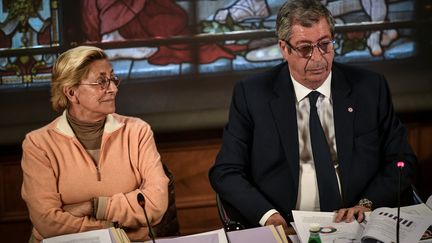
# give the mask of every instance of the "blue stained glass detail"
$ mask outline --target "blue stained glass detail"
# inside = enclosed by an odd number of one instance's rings
[[[278,47],[276,37],[261,39],[228,40],[215,43],[203,43],[205,52],[196,45],[186,47],[181,45],[114,49],[105,50],[109,53],[115,71],[126,81],[141,81],[163,79],[181,75],[200,74],[212,74],[251,70],[269,67],[279,63],[283,60]],[[264,29],[273,31],[275,27],[276,15],[279,8],[285,1],[281,0],[206,0],[194,1],[178,0],[165,5],[161,12],[171,8],[173,15],[166,17],[162,16],[155,22],[145,28],[143,32],[151,33],[155,29],[162,30],[161,39],[163,33],[176,24],[181,28],[172,32],[169,36],[193,34],[195,29],[201,34],[216,34],[247,30],[251,31]],[[337,33],[336,38],[337,44],[335,60],[340,62],[373,61],[408,58],[417,54],[417,45],[413,38],[414,34],[413,29],[388,29],[371,31]],[[17,18],[8,18],[12,4],[5,8],[4,1],[0,1],[0,48],[8,48],[48,46],[58,45],[59,33],[64,30],[58,28],[58,17],[57,1],[49,0],[34,1],[30,0],[18,0],[33,6],[36,14],[27,16],[27,22],[21,24]],[[337,24],[342,26],[348,23],[355,23],[363,21],[406,21],[415,19],[415,0],[381,0],[364,2],[360,0],[356,1],[330,0],[324,2],[336,18]],[[0,85],[41,83],[50,81],[50,69],[58,55],[42,54],[25,57],[0,57]],[[125,24],[114,28],[108,33],[96,33],[99,42],[135,40],[132,34],[124,30],[130,22],[125,20]],[[135,18],[144,17],[146,9],[141,7],[138,1],[134,7]],[[199,55],[201,61],[195,64],[188,51]],[[111,23],[109,19],[102,19],[100,24]],[[95,41],[92,36],[86,35],[86,40]],[[94,0],[79,0],[83,2],[94,3]],[[49,35],[42,33],[49,27]],[[158,37],[159,33],[147,38]],[[82,9],[83,16],[88,9]],[[190,14],[195,8],[197,13]],[[24,24],[29,28],[21,28]],[[122,19],[116,19],[117,24]],[[169,27],[166,23],[172,23]],[[19,1],[9,1],[14,3]]]

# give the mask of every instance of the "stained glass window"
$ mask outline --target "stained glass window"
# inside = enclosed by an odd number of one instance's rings
[[[26,52],[27,50],[50,46],[54,46],[59,44],[58,19],[57,1],[43,0],[2,0],[0,3],[0,82],[1,86],[8,85],[21,85],[26,84],[45,83],[50,80],[50,74],[52,65],[57,55],[41,52],[33,55]],[[20,55],[5,56],[1,55],[5,50],[15,50],[22,50]]]
[[[87,0],[73,1],[77,8],[64,10],[66,1],[36,0],[0,0],[0,6],[0,87],[22,85],[49,84],[51,67],[59,51],[78,44],[89,44],[99,46],[106,50],[116,71],[126,82],[132,80],[156,80],[185,75],[215,75],[222,73],[238,72],[270,67],[282,61],[274,31],[277,12],[284,0],[176,0],[141,1],[127,0]],[[417,51],[414,28],[405,24],[415,20],[415,0],[349,0],[323,1],[336,19],[336,62],[376,61],[406,58],[416,55]],[[67,11],[73,12],[70,16],[80,16],[69,28],[65,27],[68,21]],[[15,49],[15,54],[1,55]],[[60,33],[68,35],[62,41]],[[32,50],[30,55],[26,50]]]

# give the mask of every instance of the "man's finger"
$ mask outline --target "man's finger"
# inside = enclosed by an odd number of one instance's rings
[[[357,217],[357,221],[360,223],[363,222],[363,221],[365,217],[364,211],[362,210],[361,209],[358,213]]]
[[[353,208],[349,208],[346,214],[346,217],[345,222],[349,223],[353,221],[355,213],[356,215],[358,211],[359,210],[355,207]]]
[[[336,215],[335,222],[342,222],[340,221],[344,218],[346,211],[346,209],[342,208],[343,209],[339,209]]]

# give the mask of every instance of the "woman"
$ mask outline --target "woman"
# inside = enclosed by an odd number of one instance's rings
[[[23,175],[22,196],[28,206],[30,217],[34,227],[30,241],[37,242],[48,237],[97,229],[118,225],[125,229],[131,241],[142,241],[148,239],[148,229],[143,210],[137,202],[137,194],[142,193],[145,198],[145,206],[151,225],[159,222],[166,210],[168,201],[168,179],[165,175],[155,143],[150,125],[139,119],[115,114],[115,99],[120,81],[114,73],[106,54],[99,47],[81,46],[72,49],[60,55],[53,67],[51,98],[53,108],[58,111],[64,111],[62,115],[44,127],[29,133],[23,142],[23,152],[22,163]]]

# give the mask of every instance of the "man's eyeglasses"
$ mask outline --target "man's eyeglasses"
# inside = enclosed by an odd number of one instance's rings
[[[80,83],[80,85],[100,85],[101,89],[107,89],[109,86],[111,81],[112,82],[113,82],[116,87],[118,87],[121,81],[118,77],[119,76],[114,75],[110,77],[100,77],[96,82],[88,83]]]
[[[288,41],[285,41],[289,48],[290,48],[297,52],[301,57],[306,58],[310,58],[312,55],[315,48],[316,47],[318,48],[322,55],[330,52],[334,50],[334,46],[335,42],[334,40],[321,40],[321,41],[315,44],[308,43],[302,44],[296,47],[292,46]]]

